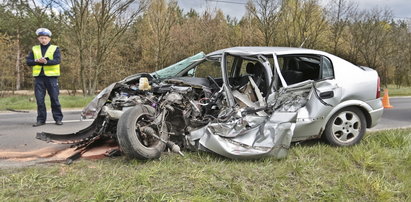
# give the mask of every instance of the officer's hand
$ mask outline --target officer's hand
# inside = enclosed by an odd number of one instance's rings
[[[43,64],[44,64],[48,61],[44,58],[41,58],[36,61]]]

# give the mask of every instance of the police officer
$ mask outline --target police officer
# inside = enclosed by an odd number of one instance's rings
[[[45,28],[39,28],[36,32],[37,38],[41,44],[39,45],[32,46],[32,50],[27,57],[26,60],[28,66],[32,66],[32,74],[35,79],[35,94],[37,105],[37,120],[33,127],[44,125],[46,121],[47,115],[46,107],[44,100],[46,92],[47,91],[50,97],[52,111],[53,117],[56,125],[62,125],[63,113],[62,115],[61,106],[58,99],[59,91],[58,82],[58,78],[60,75],[60,68],[61,56],[60,51],[58,47],[50,43],[52,34],[51,31]]]

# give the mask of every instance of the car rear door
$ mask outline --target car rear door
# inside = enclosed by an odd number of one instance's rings
[[[278,57],[279,64],[283,78],[287,82],[292,84],[302,82],[309,80],[313,80],[314,82],[312,90],[309,96],[307,104],[298,110],[296,130],[293,139],[294,141],[315,138],[321,135],[326,123],[325,119],[332,109],[340,102],[341,96],[341,89],[335,79],[333,66],[331,60],[325,56],[321,55],[285,55]]]

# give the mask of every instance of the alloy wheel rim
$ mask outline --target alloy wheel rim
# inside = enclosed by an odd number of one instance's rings
[[[361,125],[361,121],[357,114],[350,111],[345,111],[338,114],[333,121],[332,128],[332,134],[337,141],[343,143],[349,143],[353,141],[360,135]]]

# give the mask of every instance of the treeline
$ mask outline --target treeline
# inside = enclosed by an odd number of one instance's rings
[[[59,45],[62,52],[62,59],[60,85],[62,89],[83,90],[84,94],[91,94],[111,83],[138,72],[152,72],[201,51],[208,53],[215,50],[235,46],[285,46],[309,48],[323,50],[337,55],[359,65],[368,66],[377,70],[384,85],[393,84],[399,86],[410,85],[411,57],[411,30],[407,22],[395,19],[389,10],[376,8],[361,10],[353,3],[348,0],[332,0],[326,5],[320,4],[319,0],[249,0],[246,6],[246,14],[240,19],[227,16],[220,10],[209,10],[203,13],[199,13],[193,10],[183,11],[174,0],[63,0],[59,1],[49,0],[4,0],[0,5],[0,90],[32,89],[31,69],[25,63],[25,58],[33,45],[38,44],[34,31],[40,27],[47,27],[53,32],[52,43]]]

